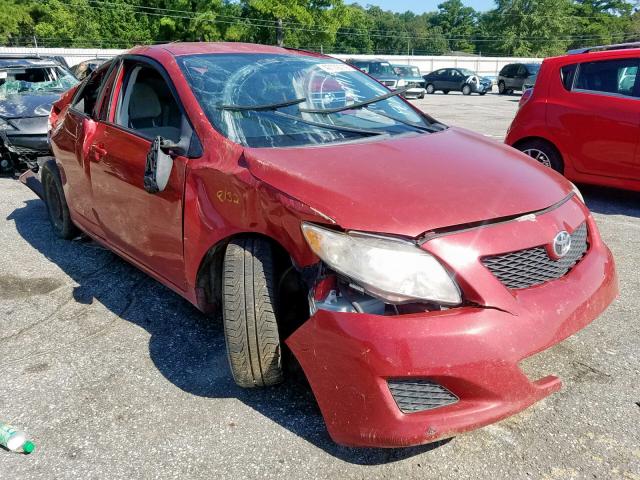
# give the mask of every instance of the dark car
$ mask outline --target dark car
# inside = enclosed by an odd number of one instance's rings
[[[467,96],[474,92],[483,95],[492,90],[492,83],[491,79],[480,76],[471,70],[460,68],[445,68],[434,71],[423,77],[425,82],[427,94],[432,94],[439,90],[446,94],[452,91],[460,91]]]
[[[0,173],[9,173],[21,170],[35,162],[38,156],[47,156],[50,152],[47,134],[48,128],[48,118],[53,102],[59,99],[62,93],[78,82],[62,65],[53,59],[21,57],[0,57]]]
[[[397,65],[392,65],[394,71],[399,78],[398,88],[406,87],[410,88],[403,94],[406,97],[415,97],[420,99],[424,98],[426,92],[424,79],[422,77],[418,67],[410,65]]]
[[[504,66],[498,75],[498,90],[500,94],[510,94],[517,90],[523,91],[534,86],[540,67],[540,63],[514,63]]]
[[[282,382],[287,364],[299,363],[314,393],[332,438],[345,446],[398,447],[431,442],[504,419],[560,389],[558,377],[528,378],[519,367],[521,361],[554,345],[590,323],[618,294],[614,261],[579,193],[568,181],[519,152],[474,133],[441,124],[355,68],[323,55],[262,45],[200,42],[139,47],[103,65],[54,104],[51,115],[51,144],[56,159],[46,161],[38,173],[53,230],[62,238],[73,239],[80,229],[191,302],[214,320],[221,312],[230,370],[237,384],[250,389]],[[229,385],[200,360],[219,355],[194,356],[187,367],[199,371],[199,381]],[[29,169],[21,178],[39,180]]]
[[[369,60],[367,59],[349,59],[345,62],[368,74],[389,88],[393,90],[404,86],[395,72],[392,66],[388,61],[376,59]]]

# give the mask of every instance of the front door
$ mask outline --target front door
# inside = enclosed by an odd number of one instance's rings
[[[191,129],[167,80],[155,67],[145,63],[125,61],[110,109],[107,121],[100,123],[93,138],[91,176],[94,203],[97,219],[107,240],[116,248],[181,289],[185,288],[183,248],[183,196],[187,158],[179,156],[175,157],[169,181],[164,191],[153,194],[144,190],[144,177],[147,154],[154,138],[160,136],[182,146],[191,140]]]

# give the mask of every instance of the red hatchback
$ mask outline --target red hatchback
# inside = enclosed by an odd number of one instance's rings
[[[269,386],[282,380],[287,362],[297,359],[306,374],[333,440],[346,445],[395,447],[425,443],[483,426],[516,413],[561,387],[557,377],[527,378],[519,363],[576,332],[602,312],[618,293],[613,259],[578,192],[568,181],[510,148],[461,129],[449,128],[425,115],[363,72],[330,57],[268,46],[197,43],[137,48],[103,65],[53,107],[51,140],[56,159],[39,170],[52,227],[62,237],[70,239],[78,228],[190,301],[205,313],[222,310],[230,369],[235,381],[243,387]],[[29,184],[38,178],[31,172],[22,178]]]
[[[637,75],[640,62],[640,49],[638,43],[578,50],[564,56],[547,59],[543,62],[534,88],[523,95],[520,108],[508,132],[506,143],[519,149],[574,181],[636,190],[640,190],[640,75]]]

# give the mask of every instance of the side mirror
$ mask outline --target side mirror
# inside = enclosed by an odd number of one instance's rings
[[[183,149],[159,136],[154,139],[147,155],[144,178],[144,187],[147,192],[152,193],[157,193],[164,190],[169,180],[173,164],[173,156],[182,155]]]

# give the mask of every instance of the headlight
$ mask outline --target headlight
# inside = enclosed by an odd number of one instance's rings
[[[401,79],[397,81],[397,87],[405,87],[407,84],[406,80],[402,79]]]
[[[0,130],[15,130],[15,127],[14,127],[4,119],[0,117]]]
[[[584,198],[582,194],[578,188],[575,184],[571,183],[572,187],[572,190],[576,196],[580,199],[582,203],[585,203]]]
[[[351,279],[371,294],[391,303],[401,303],[411,301],[426,301],[449,305],[461,304],[461,294],[457,285],[442,265],[431,255],[410,242],[353,232],[346,234],[309,224],[303,222],[302,231],[310,247],[329,267]]]

